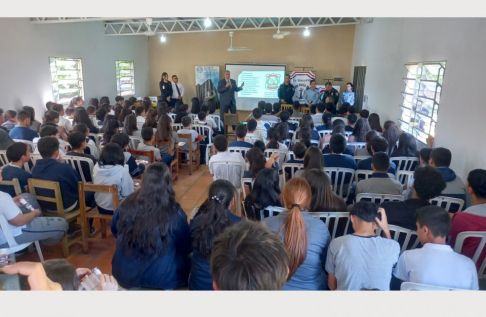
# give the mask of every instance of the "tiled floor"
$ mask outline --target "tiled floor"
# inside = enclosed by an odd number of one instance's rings
[[[183,166],[179,171],[179,180],[174,182],[174,189],[176,193],[176,197],[183,210],[189,215],[194,207],[200,206],[206,198],[206,193],[209,186],[213,180],[207,166],[201,166],[198,171],[193,171],[192,175],[189,175],[189,167]],[[109,233],[106,241],[94,242],[90,242],[88,253],[83,253],[81,245],[77,244],[71,246],[70,251],[71,255],[66,259],[76,267],[92,268],[97,267],[105,274],[111,274],[111,263],[112,257],[115,251],[115,238]],[[41,246],[45,260],[64,258],[62,252],[61,244],[51,247]],[[16,257],[16,261],[40,261],[36,252],[28,253],[26,249],[25,253]],[[95,227],[100,225],[95,222]]]

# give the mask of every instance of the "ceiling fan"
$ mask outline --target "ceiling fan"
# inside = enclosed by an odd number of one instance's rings
[[[292,32],[280,32],[280,28],[279,30],[280,24],[280,19],[279,17],[278,24],[278,28],[277,33],[273,34],[273,39],[278,40],[282,39],[286,36],[290,34]]]
[[[152,22],[152,18],[146,18],[146,23],[148,30],[143,33],[143,34],[147,36],[151,36],[156,35],[156,33],[154,29],[152,32],[151,28]]]
[[[230,46],[227,50],[228,52],[243,51],[249,51],[253,50],[252,48],[244,47],[233,47],[233,40],[234,32],[229,32],[230,38]]]

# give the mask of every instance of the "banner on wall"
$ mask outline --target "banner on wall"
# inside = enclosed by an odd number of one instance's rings
[[[219,80],[219,66],[195,66],[196,84],[196,94],[198,99],[200,100],[201,104],[207,104],[208,99],[213,99],[217,103],[219,100],[217,89],[218,84]]]
[[[315,75],[313,72],[309,71],[293,71],[290,75],[290,83],[295,86],[294,87],[300,103],[303,104],[305,103],[304,98],[304,94],[306,89],[310,87],[310,82],[311,80],[315,80]]]

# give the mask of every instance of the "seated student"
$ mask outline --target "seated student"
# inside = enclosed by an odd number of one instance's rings
[[[159,119],[155,136],[155,140],[158,148],[162,157],[162,162],[165,162],[169,167],[174,158],[175,160],[176,153],[174,150],[178,148],[179,139],[177,133],[172,129],[170,117],[166,114],[162,114]],[[170,145],[163,145],[162,146],[161,142],[166,142],[170,140]],[[170,156],[169,151],[169,146],[171,147],[170,149],[173,153]]]
[[[400,182],[394,179],[390,178],[387,172],[390,166],[390,161],[389,157],[386,153],[382,152],[378,152],[373,155],[371,167],[372,167],[373,173],[368,179],[364,180],[358,181],[356,189],[356,194],[367,193],[379,194],[402,195],[403,187]]]
[[[321,138],[320,146],[322,146],[323,147],[322,152],[324,154],[330,154],[333,152],[332,151],[329,144],[326,145],[322,140],[329,137],[329,141],[330,143],[330,138],[335,135],[341,135],[346,138],[345,134],[344,125],[337,125],[333,130],[331,134],[325,135],[325,138]],[[354,147],[346,145],[346,147],[344,150],[343,154],[349,155],[352,156],[354,155]],[[341,120],[336,120],[339,121]]]
[[[433,149],[431,148],[425,147],[420,150],[419,153],[420,166],[422,167],[424,166],[428,166],[428,163],[430,159],[430,155]]]
[[[95,158],[99,157],[99,155],[97,147],[95,142],[89,134],[90,133],[88,127],[84,124],[79,123],[81,124],[77,124],[73,129],[73,132],[81,132],[85,137],[86,141],[88,145],[91,145],[91,147],[86,147],[84,151],[85,154],[90,154]]]
[[[182,123],[182,118],[188,115],[189,111],[189,108],[187,104],[181,104],[178,108],[176,104],[177,113],[174,122],[175,123]]]
[[[123,104],[125,100],[123,96],[116,96],[115,99],[116,104],[118,104],[123,105]]]
[[[273,107],[271,103],[266,103],[264,107],[264,114],[262,115],[262,119],[263,121],[272,122],[278,122],[278,118],[272,114],[272,109]]]
[[[440,148],[434,148],[430,154],[429,165],[437,168],[441,173],[446,183],[446,187],[441,194],[443,196],[458,198],[466,201],[466,189],[464,184],[462,180],[459,176],[456,176],[455,172],[451,169],[449,167],[451,163],[452,156],[450,151],[446,148],[438,147]]]
[[[347,120],[348,124],[345,127],[345,131],[352,132],[354,129],[356,123],[358,119],[358,117],[354,114],[352,114],[347,116]]]
[[[139,105],[141,106],[137,106],[135,110],[136,116],[136,122],[138,130],[141,130],[143,126],[145,123],[146,118],[145,117],[146,114],[145,109],[143,105]]]
[[[273,109],[271,113],[271,114],[277,116],[277,118],[279,113],[280,115],[281,110],[281,104],[278,102],[274,103],[273,104]]]
[[[371,139],[376,136],[379,136],[378,132],[374,130],[370,130],[366,135],[366,145],[364,148],[356,149],[355,154],[355,156],[368,156],[368,157],[373,155],[371,148]]]
[[[38,148],[42,159],[38,160],[32,169],[32,178],[56,182],[58,182],[60,188],[62,201],[65,213],[69,213],[79,208],[79,199],[78,184],[81,180],[80,175],[68,164],[59,162],[59,141],[53,137],[42,137],[38,143]],[[86,205],[90,207],[95,207],[94,197],[94,193],[87,192],[85,198]],[[49,212],[57,213],[55,204],[47,202],[40,202],[41,206]],[[53,197],[53,191],[44,189],[36,189],[38,195]],[[68,232],[68,236],[81,229],[76,225],[72,225]],[[90,230],[94,233],[94,227]]]
[[[282,111],[279,116],[281,123],[287,123],[289,128],[289,131],[292,131],[293,134],[297,128],[297,124],[289,122],[288,121],[290,117],[290,113],[287,111]]]
[[[129,172],[124,166],[125,164],[125,157],[122,149],[117,143],[109,143],[103,147],[100,156],[100,161],[95,166],[93,170],[93,184],[98,185],[117,185],[118,189],[118,199],[122,200],[134,192],[134,186],[133,181]],[[113,214],[113,202],[112,195],[107,193],[95,193],[95,200],[100,213],[111,215]]]
[[[138,124],[135,115],[131,114],[125,117],[124,123],[124,127],[123,132],[129,136],[140,137],[141,137],[141,129],[138,128]]]
[[[307,213],[310,205],[312,194],[309,184],[303,178],[294,178],[285,184],[282,194],[282,200],[286,211],[276,216],[263,219],[263,222],[267,224],[271,230],[279,234],[284,242],[290,256],[290,263],[288,281],[283,288],[285,290],[321,290],[326,289],[325,275],[323,271],[323,259],[325,258],[326,250],[331,239],[328,228],[323,222]]]
[[[5,130],[0,129],[0,150],[6,150],[11,144],[15,143],[10,137],[7,132],[3,131]]]
[[[308,169],[302,176],[309,184],[311,188],[312,193],[312,197],[309,209],[309,212],[347,212],[347,206],[344,200],[333,192],[331,186],[330,179],[327,175],[323,170],[315,169]]]
[[[105,116],[107,115],[107,111],[103,108],[101,108],[97,110],[96,114],[97,124],[98,126],[102,126],[104,122]]]
[[[221,179],[213,182],[210,186],[208,192],[208,197],[199,209],[198,215],[193,220],[191,226],[191,236],[193,252],[192,257],[191,273],[189,279],[189,290],[213,290],[213,285],[210,268],[210,260],[214,239],[219,235],[227,228],[239,222],[243,219],[235,215],[228,209],[235,204],[235,194],[236,190],[232,184],[226,180]]]
[[[416,148],[416,141],[413,135],[409,133],[403,132],[400,136],[398,146],[393,152],[390,156],[393,157],[419,157],[419,153]],[[413,165],[412,169],[413,171],[414,167]]]
[[[157,125],[157,110],[151,106],[149,105],[150,108],[146,111],[146,115],[144,125],[143,123],[142,128],[145,127],[149,127],[155,129],[156,129]]]
[[[429,166],[425,167],[419,168],[414,172],[414,181],[412,198],[401,202],[385,202],[381,204],[381,207],[385,209],[387,214],[388,220],[390,224],[395,225],[412,230],[417,230],[414,216],[416,211],[420,208],[430,206],[429,200],[438,196],[439,196],[446,186],[441,174],[437,169]]]
[[[65,154],[71,156],[83,157],[91,159],[93,163],[93,167],[97,161],[94,156],[89,154],[85,154],[84,151],[87,148],[86,135],[80,132],[74,132],[68,136],[68,141],[71,146],[72,150]],[[86,182],[92,182],[92,178],[91,171],[89,167],[89,164],[85,162],[81,162],[82,171],[85,178]],[[77,171],[78,173],[81,171]]]
[[[348,118],[347,117],[349,113],[349,111],[348,109],[349,103],[343,103],[339,109],[338,112],[338,117]]]
[[[471,206],[464,210],[464,212],[480,216],[486,217],[486,170],[482,169],[476,169],[469,172],[466,184],[467,193],[468,192],[472,199],[472,206]]]
[[[125,163],[128,167],[130,175],[134,178],[138,177],[143,174],[146,166],[140,160],[136,160],[127,150],[129,143],[129,136],[124,133],[117,133],[112,137],[111,142],[118,144],[123,150],[125,158]]]
[[[155,144],[155,137],[154,133],[153,128],[149,127],[144,127],[141,132],[143,143],[139,143],[137,149],[138,150],[146,151],[150,151],[154,152],[154,160],[159,163],[162,159],[160,152],[160,150],[154,146]],[[143,156],[138,158],[147,161],[149,161],[149,157]],[[170,154],[166,159],[171,161]],[[170,165],[170,161],[169,164],[167,165]]]
[[[11,129],[8,135],[13,139],[17,139],[31,141],[35,138],[39,137],[38,133],[30,129],[30,121],[31,115],[26,111],[19,111],[17,114],[18,125]]]
[[[73,119],[74,121],[74,116],[75,108],[71,107],[69,107],[64,110],[64,111],[66,119],[72,123]]]
[[[368,120],[363,119],[359,119],[356,123],[352,133],[348,138],[348,142],[350,143],[359,142],[365,142],[366,140],[366,134],[370,131],[372,130],[369,124]]]
[[[253,144],[255,140],[259,140],[263,141],[263,139],[260,131],[257,130],[257,121],[253,119],[250,119],[247,123],[247,133],[245,138],[245,142],[247,142],[251,144]]]
[[[237,224],[231,226],[221,233],[213,242],[213,250],[211,254],[211,276],[213,280],[213,290],[281,290],[287,280],[289,269],[289,256],[285,246],[278,235],[268,229],[268,227],[261,223],[250,221],[242,221]]]
[[[229,147],[237,147],[252,148],[254,144],[245,141],[245,140],[247,133],[247,129],[246,125],[242,124],[238,124],[235,129],[235,133],[237,140],[229,144]]]
[[[245,157],[246,160],[248,164],[248,170],[244,171],[243,178],[248,178],[255,179],[260,171],[264,169],[267,162],[264,155],[263,151],[259,148],[255,146],[253,148],[246,152]]]
[[[362,201],[354,206],[350,212],[350,218],[354,233],[339,237],[332,240],[328,248],[325,269],[328,274],[328,285],[331,290],[358,290],[367,289],[390,290],[390,284],[392,271],[399,258],[400,244],[392,239],[388,225],[386,213],[383,209],[379,209],[374,203]],[[384,238],[375,234],[376,228],[382,228]]]
[[[330,144],[330,148],[333,153],[324,155],[323,154],[324,164],[325,167],[336,167],[347,168],[355,170],[357,169],[357,164],[353,157],[346,155],[342,155],[346,148],[346,138],[340,134],[336,134],[331,137]]]
[[[313,114],[312,117],[315,126],[322,125],[323,123],[322,118],[323,120],[323,114],[325,111],[325,104],[323,103],[318,103],[316,106],[316,114]]]
[[[256,108],[252,111],[255,121],[256,119],[257,125],[257,129],[262,137],[263,140],[266,140],[267,134],[266,136],[267,131],[270,127],[270,125],[262,120],[262,113],[261,109],[257,108]]]
[[[322,121],[323,125],[317,127],[318,131],[331,129],[332,127],[332,122],[331,118],[336,117],[335,112],[335,108],[333,103],[327,102],[329,103],[325,103],[325,106],[324,111],[322,114]]]
[[[360,118],[364,118],[366,119],[368,118],[370,113],[369,114],[369,110],[365,109],[362,109],[362,111],[361,109],[359,113],[360,117]]]
[[[345,126],[344,121],[340,120],[335,120],[332,124],[332,129],[333,133],[331,135],[327,134],[323,136],[320,140],[320,147],[323,148],[323,144],[325,143],[329,143],[331,137],[338,128],[338,127],[342,127],[342,133],[345,137]],[[339,131],[341,131],[340,129]],[[337,130],[336,132],[338,132]]]
[[[87,106],[86,110],[88,114],[89,118],[91,121],[93,125],[93,126],[97,127],[96,111],[97,111],[96,107],[92,105],[88,106]]]
[[[192,151],[196,150],[198,146],[195,142],[202,139],[202,135],[199,135],[197,131],[191,129],[192,125],[191,118],[187,116],[184,116],[181,121],[184,128],[177,131],[179,139],[185,143],[181,148],[181,150],[188,151],[189,149],[189,140],[181,138],[181,134],[190,134],[192,137]],[[206,158],[205,156],[207,148],[208,139],[206,138],[200,142],[199,149],[200,147],[200,165],[206,165]]]
[[[274,149],[283,151],[287,152],[288,148],[285,144],[281,143],[281,140],[280,135],[276,128],[270,128],[267,133],[267,140],[266,149]],[[279,162],[280,167],[286,160],[286,155],[280,155]]]
[[[212,130],[212,135],[217,129],[217,127],[214,121],[208,121],[208,119],[206,113],[207,112],[201,111],[197,114],[197,118],[195,122],[195,123],[209,126]]]
[[[311,146],[307,148],[304,158],[304,167],[294,173],[294,177],[301,177],[305,171],[312,169],[318,169],[323,170],[324,166],[325,166],[324,163],[322,154],[320,150],[315,146]]]
[[[176,201],[170,171],[166,164],[160,163],[155,163],[148,166],[144,174],[141,188],[124,199],[114,214],[111,224],[111,230],[116,239],[116,249],[112,261],[112,274],[123,288],[138,288],[143,287],[168,290],[187,286],[190,263],[189,256],[191,249],[190,229],[187,220],[187,216]],[[154,197],[161,197],[155,200]]]
[[[386,139],[380,136],[374,136],[370,141],[371,152],[374,154],[380,152],[385,152],[386,154],[388,147],[388,143]],[[370,157],[359,161],[358,166],[358,170],[372,170],[371,165],[372,161],[372,157]],[[396,166],[395,162],[390,161],[390,167],[388,171],[387,172],[391,174],[395,174]]]
[[[31,178],[31,174],[23,169],[24,163],[29,162],[30,158],[30,150],[28,145],[21,142],[17,142],[7,147],[6,154],[9,164],[2,167],[1,172],[2,179],[6,181],[11,181],[15,178],[17,178],[19,182],[20,188],[23,193],[27,192],[28,183],[28,179]],[[12,197],[16,196],[13,186],[4,186],[0,186],[0,190],[8,194]]]
[[[101,130],[103,134],[99,144],[104,145],[110,142],[113,136],[119,133],[119,130],[120,126],[119,122],[115,117],[111,115],[107,115],[105,118],[102,129]]]
[[[9,131],[13,129],[16,126],[17,122],[16,115],[17,117],[17,112],[13,110],[7,110],[4,115],[4,119],[5,119],[4,123],[1,125]]]
[[[245,161],[241,154],[236,152],[232,152],[228,151],[228,143],[226,137],[223,135],[217,135],[213,141],[214,147],[216,154],[212,156],[209,161],[209,170],[212,175],[214,180],[222,178],[221,172],[222,173],[216,165],[215,170],[211,164],[213,162],[226,162],[230,161],[235,162],[239,162],[243,164],[246,170],[246,166]],[[240,187],[236,185],[237,189]]]
[[[286,163],[297,163],[302,164],[304,163],[304,159],[307,148],[305,144],[301,142],[297,142],[293,147],[294,158],[293,159],[289,159]],[[291,172],[291,168],[289,167],[285,167],[285,172],[287,176],[287,178],[290,178]]]
[[[314,126],[314,122],[311,115],[305,113],[302,117],[299,128],[298,127],[293,136],[293,142],[295,143],[298,138],[299,140],[299,134],[301,129],[305,128],[309,129],[309,130],[311,134],[311,140],[315,141],[319,141],[320,137],[318,132],[317,131]]]
[[[69,134],[73,129],[73,127],[71,122],[69,119],[65,118],[66,113],[65,115],[64,105],[60,104],[53,104],[51,109],[59,113],[59,121],[58,125],[65,128],[65,129]]]
[[[300,111],[301,109],[301,105],[299,101],[297,100],[293,102],[292,108],[293,112],[292,111],[291,117],[296,118],[300,118],[305,114]]]
[[[268,206],[275,206],[280,207],[281,205],[280,198],[279,175],[278,171],[272,168],[264,168],[258,172],[254,182],[251,187],[251,191],[245,198],[244,204],[248,219],[255,220],[261,220],[261,211]],[[260,194],[265,191],[265,195]]]
[[[220,126],[219,128],[213,118],[209,117],[209,108],[207,105],[203,105],[200,110],[206,114],[206,121],[209,126],[211,126],[214,131],[215,131],[219,130]]]
[[[473,261],[466,256],[456,253],[450,246],[446,244],[446,239],[451,225],[451,221],[448,212],[442,208],[437,206],[429,206],[418,209],[416,214],[417,232],[422,248],[404,251],[400,257],[398,262],[392,274],[402,281],[417,283],[441,287],[472,290],[479,290],[478,281],[477,270]]]
[[[74,114],[73,125],[78,125],[76,124],[82,123],[86,125],[90,130],[91,133],[95,133],[95,134],[99,133],[99,131],[98,127],[94,125],[87,112],[83,107],[77,107]]]
[[[24,194],[14,197],[0,190],[0,212],[6,219],[9,225],[10,230],[15,240],[18,244],[22,244],[36,241],[40,241],[44,245],[52,246],[61,241],[68,229],[68,224],[65,219],[58,217],[42,217],[42,213],[39,205],[35,198],[29,194]],[[9,248],[6,238],[2,230],[0,228],[0,248]],[[20,201],[23,197],[34,209],[32,211],[23,206]],[[2,180],[2,176],[0,172],[0,181]]]
[[[59,133],[57,128],[49,125],[47,125],[42,128],[41,129],[39,135],[40,135],[40,139],[34,139],[33,143],[38,145],[33,153],[36,154],[40,154],[39,150],[38,143],[42,138],[47,137],[53,137],[57,139],[59,143],[59,154],[61,157],[65,155],[65,149],[67,145],[67,143],[61,139],[59,137]]]
[[[52,126],[56,128],[58,130],[59,134],[63,141],[67,141],[67,132],[65,128],[60,126],[58,126],[59,119],[60,117],[58,112],[52,110],[45,112],[43,119],[43,124],[41,125],[41,129],[46,126]]]

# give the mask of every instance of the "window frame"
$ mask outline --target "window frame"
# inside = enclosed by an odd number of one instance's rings
[[[119,96],[128,97],[135,96],[136,92],[135,83],[135,78],[134,61],[132,60],[115,60],[115,75],[116,81],[117,95]],[[126,77],[131,77],[131,90],[129,90],[130,94],[122,94],[121,85],[122,85],[120,81],[122,77],[121,76],[119,72],[119,63],[130,63],[132,68],[128,68],[131,70],[131,76],[123,76]]]
[[[70,101],[74,98],[78,96],[82,97],[84,100],[84,82],[83,69],[82,58],[61,57],[57,56],[48,56],[49,67],[50,79],[52,92],[52,96],[54,101],[64,105],[69,105]],[[69,100],[61,101],[60,95],[61,95],[59,88],[59,81],[60,83],[59,77],[55,82],[54,78],[59,76],[58,72],[60,71],[58,65],[57,67],[57,62],[62,60],[63,61],[72,61],[77,63],[77,79],[78,83],[77,86],[78,94],[71,96]],[[55,65],[56,69],[56,73],[54,75],[51,67],[51,60],[54,60]],[[69,81],[71,79],[61,79],[65,80]],[[55,92],[57,87],[57,93]]]

